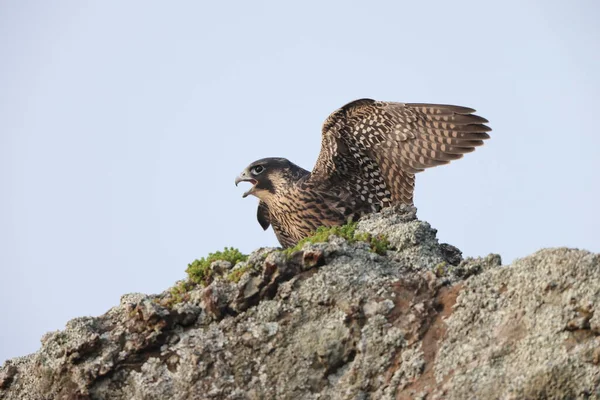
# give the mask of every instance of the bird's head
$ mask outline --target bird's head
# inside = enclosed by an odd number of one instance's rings
[[[284,158],[264,158],[251,163],[235,180],[236,187],[241,182],[250,182],[253,186],[243,194],[244,198],[251,194],[262,200],[266,200],[279,190],[284,190],[297,181],[299,178],[309,173],[306,171]]]

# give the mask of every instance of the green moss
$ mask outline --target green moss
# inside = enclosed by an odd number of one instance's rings
[[[437,277],[442,277],[446,275],[449,270],[449,268],[448,264],[444,261],[443,261],[439,263],[434,267],[434,272]]]
[[[172,287],[166,295],[153,299],[153,302],[162,306],[165,307],[171,308],[175,305],[182,302],[187,301],[191,298],[189,293],[197,284],[188,280],[179,282],[176,286]]]
[[[226,277],[226,279],[232,282],[238,283],[241,278],[244,274],[245,273],[251,269],[251,265],[246,265],[242,267],[232,271]]]
[[[177,285],[170,289],[170,293],[175,303],[178,303],[189,299],[189,291],[197,285],[192,282],[188,281],[182,281]]]
[[[214,253],[210,253],[206,258],[196,259],[192,263],[188,264],[188,268],[186,270],[190,280],[195,283],[206,285],[212,280],[212,271],[209,269],[212,262],[220,260],[227,261],[234,265],[241,261],[245,261],[248,257],[242,254],[239,250],[231,247],[229,248],[226,247],[223,251],[218,251]]]
[[[374,236],[371,236],[369,242],[371,246],[371,251],[381,255],[385,255],[388,249],[390,248],[390,244],[385,235],[382,234]]]
[[[351,222],[345,225],[329,227],[319,227],[313,235],[301,240],[296,246],[284,250],[284,254],[289,257],[295,252],[301,250],[306,243],[317,243],[328,242],[331,235],[334,235],[345,239],[350,243],[361,241],[369,243],[372,252],[382,255],[389,249],[389,243],[385,235],[380,235],[374,236],[367,233],[356,233],[358,222]]]

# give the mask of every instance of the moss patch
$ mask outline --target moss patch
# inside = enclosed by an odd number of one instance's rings
[[[301,250],[306,243],[317,243],[328,242],[331,235],[334,235],[345,239],[350,243],[361,241],[369,244],[372,252],[382,255],[389,249],[389,243],[385,235],[378,235],[374,236],[368,233],[356,233],[358,222],[352,222],[342,226],[324,227],[319,227],[313,235],[301,240],[296,246],[284,250],[284,254],[289,257],[295,252]]]
[[[171,288],[168,295],[158,301],[161,305],[166,307],[171,308],[175,305],[184,301],[188,301],[190,298],[189,292],[198,284],[190,281],[181,281],[175,286]]]
[[[251,265],[246,265],[244,266],[239,268],[229,273],[226,277],[227,280],[236,283],[238,283],[243,275],[248,271],[251,270]]]
[[[218,251],[210,254],[206,257],[194,260],[192,263],[188,264],[186,271],[190,280],[195,283],[206,285],[212,281],[212,273],[210,266],[212,262],[220,260],[227,261],[234,265],[241,261],[244,261],[248,258],[237,249],[231,247],[229,248],[225,247],[223,251]]]
[[[444,261],[443,261],[439,263],[434,267],[434,272],[437,277],[443,277],[447,275],[450,269],[450,266]]]

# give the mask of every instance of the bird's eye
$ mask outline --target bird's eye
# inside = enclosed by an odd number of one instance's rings
[[[257,175],[263,172],[264,171],[264,167],[259,165],[260,166],[255,166],[251,171],[253,175]]]

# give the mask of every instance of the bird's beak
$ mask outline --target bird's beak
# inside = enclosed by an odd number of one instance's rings
[[[244,172],[235,178],[235,183],[236,187],[240,182],[249,182],[253,185],[252,186],[249,190],[244,193],[242,197],[244,198],[253,193],[255,186],[257,182],[256,180],[249,177],[248,176],[246,172]]]

